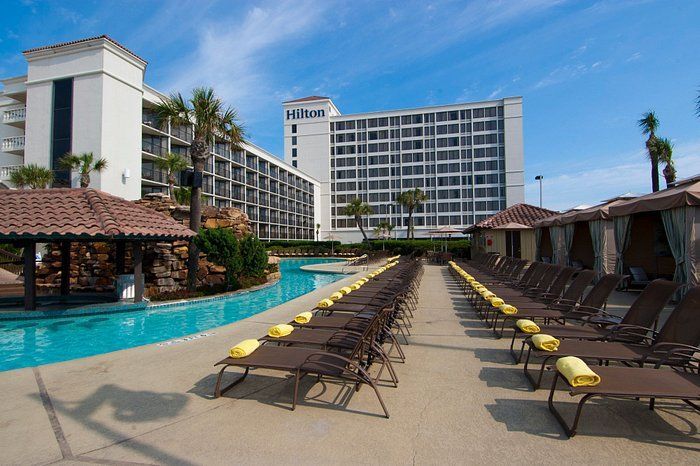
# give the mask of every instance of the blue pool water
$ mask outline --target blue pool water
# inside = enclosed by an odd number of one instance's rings
[[[227,298],[208,302],[174,306],[164,306],[148,310],[73,317],[44,318],[27,320],[5,321],[0,320],[0,371],[69,360],[172,339],[235,322],[268,309],[338,280],[344,276],[340,274],[314,273],[301,270],[301,266],[333,261],[326,259],[291,259],[281,261],[282,278],[277,284],[260,290],[240,294]]]

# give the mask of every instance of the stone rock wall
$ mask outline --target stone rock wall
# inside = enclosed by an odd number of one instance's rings
[[[172,242],[146,242],[144,254],[145,296],[151,296],[161,293],[175,291],[186,288],[188,271],[187,264],[189,254],[187,241],[176,241]],[[71,243],[71,292],[114,291],[116,267],[115,263],[116,247],[114,243],[92,242],[88,243]],[[231,228],[239,239],[252,232],[249,219],[245,213],[235,208],[218,208],[207,206],[202,208],[202,227],[207,229],[222,228]],[[48,252],[44,254],[42,262],[37,266],[37,285],[43,288],[56,289],[60,287],[61,252],[58,244],[50,244]],[[189,226],[189,206],[179,206],[168,197],[160,194],[153,194],[134,202],[170,216],[185,225]],[[204,254],[200,254],[197,286],[214,286],[225,283],[225,268],[209,262]],[[127,242],[125,263],[127,274],[132,270],[131,247]]]

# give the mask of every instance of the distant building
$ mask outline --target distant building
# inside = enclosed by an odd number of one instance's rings
[[[394,201],[401,191],[420,187],[430,198],[414,215],[416,237],[426,236],[429,230],[448,225],[459,228],[466,228],[507,207],[524,201],[522,110],[522,97],[513,97],[487,101],[343,115],[329,97],[312,96],[285,102],[283,106],[285,160],[321,182],[321,229],[347,241],[361,240],[353,219],[343,215],[343,207],[354,198],[359,198],[373,206],[374,214],[365,219],[365,227],[371,229],[381,222],[391,222],[403,236],[407,227],[407,216]]]

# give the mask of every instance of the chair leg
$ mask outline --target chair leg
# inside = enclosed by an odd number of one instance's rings
[[[553,399],[556,389],[558,381],[562,374],[557,373],[554,378],[551,388],[548,400],[549,411],[553,414],[569,438],[575,436],[577,427],[579,422],[582,410],[584,405],[591,397],[595,396],[595,394],[588,394],[584,395],[578,404],[575,416],[571,426],[568,425],[554,405]]]
[[[214,397],[217,398],[228,391],[241,382],[246,378],[249,372],[250,367],[246,367],[244,373],[238,378],[228,385],[222,389],[221,386],[223,375],[225,371],[231,365],[225,365],[219,372],[216,384],[215,389]]]
[[[300,381],[302,377],[300,370],[297,370],[295,376],[295,383],[293,397],[292,411],[294,411],[296,407],[298,395],[298,392]]]

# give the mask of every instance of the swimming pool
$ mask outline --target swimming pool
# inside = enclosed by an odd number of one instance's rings
[[[342,274],[316,273],[300,270],[301,266],[334,261],[327,259],[285,259],[279,264],[283,276],[277,284],[255,291],[240,294],[227,298],[199,303],[160,307],[137,311],[74,317],[41,318],[28,320],[0,321],[0,371],[64,361],[172,339],[235,322],[261,312],[343,278]]]

